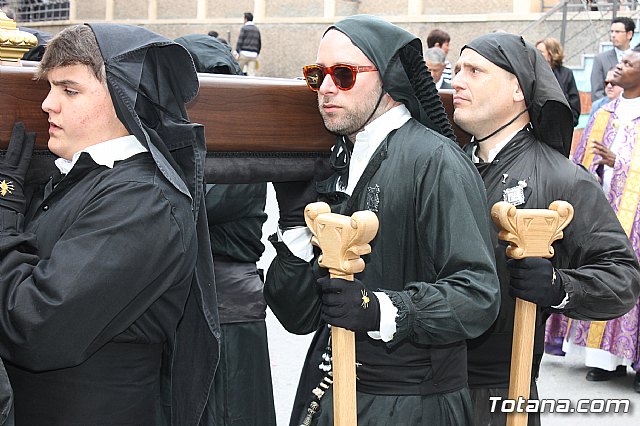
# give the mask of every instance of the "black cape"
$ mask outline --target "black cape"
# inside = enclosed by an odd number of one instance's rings
[[[525,129],[520,132],[502,149],[493,162],[476,164],[486,186],[488,206],[503,200],[503,190],[517,186],[519,181],[526,181],[527,185],[524,192],[527,201],[517,208],[547,208],[554,200],[566,200],[574,206],[574,219],[563,231],[564,237],[553,244],[555,254],[551,260],[558,273],[569,296],[569,303],[560,312],[571,318],[590,320],[605,320],[621,316],[634,306],[640,290],[640,278],[637,261],[631,245],[599,185],[587,171],[571,162],[549,146],[537,140],[531,131]],[[508,387],[515,303],[509,292],[510,275],[506,265],[506,243],[497,239],[498,230],[494,223],[492,235],[501,290],[501,303],[498,318],[487,332],[480,337],[468,342],[469,383],[471,388],[492,387]],[[538,310],[535,345],[536,364],[533,372],[534,376],[543,351],[544,323],[550,311]],[[473,149],[473,143],[464,148],[470,154]]]
[[[238,64],[232,55],[229,45],[224,43],[213,37],[201,34],[190,34],[175,39],[175,41],[186,48],[191,55],[197,72],[204,73],[242,75],[242,72]]]
[[[206,150],[203,126],[189,121],[185,104],[197,95],[199,87],[198,78],[190,55],[181,45],[141,27],[115,24],[90,24],[104,59],[108,85],[117,115],[131,133],[148,148],[160,171],[179,191],[191,197],[193,217],[196,221],[198,245],[196,268],[183,320],[177,330],[175,347],[171,349],[172,365],[165,370],[171,391],[171,423],[177,425],[197,424],[206,403],[208,393],[219,357],[219,340],[220,336],[212,258],[207,227],[206,209],[200,208],[204,202],[204,165]],[[195,375],[194,366],[207,366]]]

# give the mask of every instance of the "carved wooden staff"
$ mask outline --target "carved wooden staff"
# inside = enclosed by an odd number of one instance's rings
[[[371,252],[370,242],[376,235],[379,223],[376,214],[370,211],[355,212],[351,217],[332,213],[328,204],[321,202],[308,204],[305,210],[305,220],[313,235],[312,243],[321,248],[322,254],[319,259],[320,266],[328,268],[331,277],[353,281],[355,273],[361,272],[366,267],[360,256]],[[334,426],[357,426],[355,339],[355,332],[337,327],[332,327],[332,354]]]
[[[555,201],[550,204],[549,209],[517,209],[511,204],[503,201],[495,204],[492,209],[491,214],[493,221],[501,230],[497,237],[510,243],[506,250],[506,255],[511,258],[520,259],[527,257],[537,257],[550,258],[554,256],[553,242],[563,237],[563,230],[571,221],[573,217],[573,206],[566,201]],[[516,298],[510,377],[509,399],[516,400],[521,397],[528,401],[530,391],[531,372],[533,353],[536,312],[536,304]],[[507,421],[507,426],[527,426],[528,412],[514,412],[508,414]]]

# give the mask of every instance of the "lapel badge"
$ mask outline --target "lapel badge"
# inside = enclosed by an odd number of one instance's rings
[[[521,179],[515,187],[507,188],[503,190],[503,201],[507,202],[515,206],[518,206],[524,204],[526,200],[524,190],[527,186],[527,182]]]
[[[378,212],[379,208],[380,199],[379,195],[380,193],[380,188],[377,184],[372,187],[367,187],[366,200],[366,209],[374,212]]]

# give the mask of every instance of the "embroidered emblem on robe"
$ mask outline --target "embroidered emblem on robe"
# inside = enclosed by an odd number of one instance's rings
[[[380,188],[377,184],[372,187],[367,187],[366,202],[366,209],[374,212],[378,212],[379,208],[380,198],[379,196],[380,192]]]

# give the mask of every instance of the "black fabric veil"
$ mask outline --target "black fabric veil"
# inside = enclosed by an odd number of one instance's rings
[[[198,256],[190,293],[172,347],[167,348],[163,365],[163,390],[165,412],[172,425],[197,425],[204,409],[219,357],[219,341],[220,337],[212,259],[207,224],[206,209],[200,208],[204,202],[204,166],[206,151],[203,125],[189,122],[185,104],[197,95],[199,88],[198,78],[190,55],[181,45],[141,27],[119,24],[88,24],[95,36],[105,63],[107,84],[118,117],[129,131],[148,149],[162,174],[180,191],[192,199],[192,208],[198,236]]]
[[[232,56],[231,49],[228,45],[211,36],[203,34],[190,34],[175,39],[175,42],[186,48],[191,55],[197,72],[204,73],[242,75],[242,71],[237,62]]]
[[[403,29],[380,18],[370,15],[353,15],[342,20],[326,30],[335,29],[343,33],[373,62],[380,72],[383,88],[393,99],[404,104],[409,110],[412,116],[426,126],[443,135],[455,141],[455,137],[431,75],[427,68],[422,55],[422,44],[419,38]]]
[[[570,151],[573,132],[573,120],[571,110],[563,92],[548,63],[537,49],[518,35],[496,32],[479,37],[467,44],[461,49],[470,48],[501,68],[516,76],[524,95],[535,137],[568,157]]]

